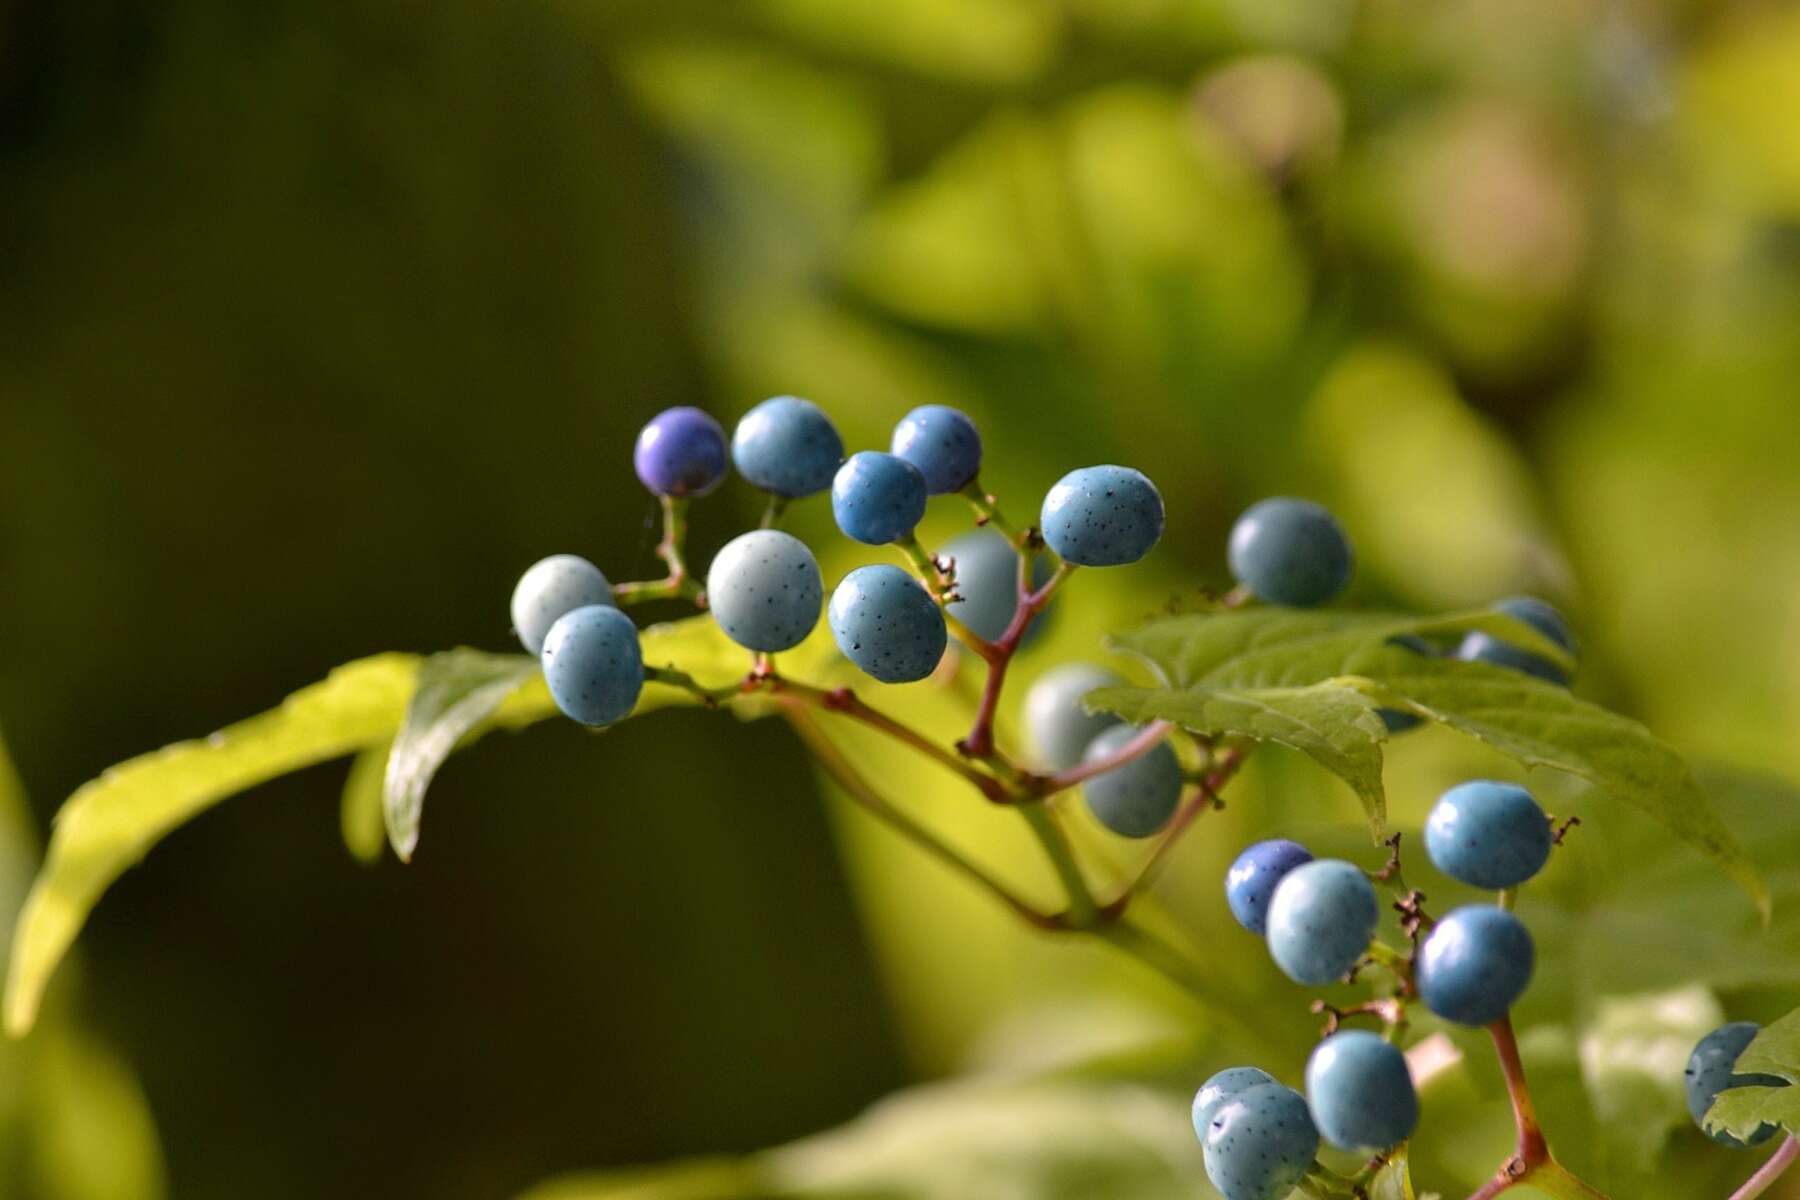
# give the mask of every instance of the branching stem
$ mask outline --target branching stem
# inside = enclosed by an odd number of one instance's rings
[[[700,607],[704,607],[704,594],[698,582],[690,577],[685,561],[684,550],[687,527],[687,499],[664,496],[660,499],[663,517],[663,536],[656,549],[656,555],[668,566],[668,575],[662,580],[625,582],[613,585],[614,600],[622,607],[658,600],[687,598]]]
[[[1800,1138],[1789,1136],[1772,1156],[1763,1163],[1756,1173],[1731,1195],[1730,1200],[1750,1200],[1763,1194],[1800,1156]]]

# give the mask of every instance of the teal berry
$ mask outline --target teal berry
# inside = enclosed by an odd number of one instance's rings
[[[1694,1048],[1687,1063],[1684,1075],[1687,1106],[1694,1122],[1715,1141],[1734,1148],[1759,1145],[1775,1135],[1779,1128],[1772,1124],[1762,1124],[1745,1143],[1727,1132],[1706,1130],[1704,1119],[1719,1092],[1728,1088],[1753,1086],[1786,1087],[1789,1081],[1774,1075],[1735,1073],[1735,1066],[1738,1059],[1760,1031],[1760,1026],[1749,1022],[1737,1022],[1723,1026],[1707,1035]]]
[[[1360,868],[1342,860],[1320,860],[1295,867],[1277,884],[1268,909],[1266,935],[1271,954],[1278,967],[1294,981],[1306,985],[1321,985],[1342,978],[1362,958],[1373,938],[1380,912],[1371,882]]]
[[[1113,833],[1130,838],[1147,838],[1165,827],[1178,807],[1183,781],[1182,769],[1174,752],[1165,741],[1130,762],[1087,779],[1082,785],[1084,800],[1095,819]],[[1088,746],[1083,757],[1086,762],[1098,761],[1120,751],[1140,730],[1123,724],[1102,731]]]
[[[1123,680],[1106,668],[1084,663],[1070,663],[1054,668],[1036,679],[1025,695],[1024,728],[1039,770],[1060,772],[1080,762],[1087,747],[1101,732],[1119,723],[1120,718],[1107,712],[1091,713],[1084,708],[1083,697],[1098,689],[1123,685]]]
[[[1521,595],[1505,598],[1495,603],[1493,608],[1531,626],[1548,639],[1572,655],[1577,653],[1577,642],[1563,614],[1549,603],[1533,596]]]
[[[1252,1087],[1277,1083],[1274,1077],[1259,1068],[1244,1066],[1223,1069],[1212,1076],[1196,1091],[1191,1110],[1192,1120],[1197,1138],[1204,1144],[1211,1121],[1223,1105],[1229,1100]]]
[[[890,454],[864,450],[851,456],[836,472],[832,484],[833,513],[841,531],[854,540],[872,545],[882,545],[909,538],[925,511],[927,496],[925,478],[914,465]]]
[[[1267,932],[1268,910],[1276,887],[1293,869],[1313,861],[1313,856],[1304,846],[1287,839],[1271,839],[1253,844],[1240,854],[1225,875],[1225,891],[1229,907],[1236,920],[1250,932],[1263,935]]]
[[[929,493],[934,495],[958,492],[976,479],[982,460],[982,445],[978,430],[971,419],[959,410],[942,405],[927,405],[913,409],[895,426],[890,448],[894,455],[911,463],[923,474]]]
[[[533,655],[541,653],[546,635],[557,619],[574,609],[591,605],[614,606],[610,583],[599,569],[586,559],[570,554],[557,554],[540,560],[525,571],[518,581],[512,594],[510,609],[513,626],[524,648]]]
[[[1415,964],[1415,981],[1421,998],[1429,1010],[1446,1020],[1472,1027],[1487,1026],[1505,1016],[1529,984],[1534,964],[1534,944],[1526,927],[1513,913],[1490,905],[1469,905],[1454,910],[1436,924],[1421,946]]]
[[[643,687],[645,672],[637,630],[629,617],[611,605],[588,605],[564,614],[553,624],[543,642],[541,664],[552,697],[560,711],[572,719],[589,726],[606,726],[629,716]]]
[[[730,639],[752,650],[771,653],[790,649],[805,639],[817,623],[823,598],[822,578],[814,556],[805,544],[783,531],[756,530],[738,536],[722,548],[712,562],[707,579],[707,602],[714,618]]]
[[[1443,793],[1430,812],[1424,828],[1425,849],[1433,864],[1447,876],[1475,887],[1496,890],[1517,887],[1535,876],[1548,860],[1553,845],[1549,818],[1525,788],[1509,783],[1479,780],[1457,785]]]
[[[1472,631],[1466,635],[1456,651],[1455,657],[1464,661],[1478,661],[1521,672],[1559,686],[1568,686],[1571,677],[1559,665],[1482,631]]]
[[[653,418],[640,432],[634,451],[634,466],[641,481],[653,494],[675,498],[699,497],[708,493],[722,481],[727,469],[727,450],[723,429],[713,417],[698,408],[686,406],[667,409]]]
[[[1203,1140],[1205,1168],[1210,1181],[1226,1200],[1284,1200],[1312,1167],[1319,1145],[1319,1136],[1302,1095],[1287,1087],[1272,1083],[1249,1087],[1224,1102],[1214,1111]]]
[[[1049,490],[1041,506],[1040,527],[1046,543],[1065,560],[1081,566],[1114,566],[1132,563],[1144,557],[1162,536],[1165,519],[1163,499],[1152,481],[1133,468],[1102,464],[1070,471]]]
[[[844,447],[838,431],[824,412],[811,402],[794,396],[777,396],[757,404],[736,424],[731,443],[732,460],[740,475],[758,489],[791,499],[809,496],[829,488],[844,457]]]
[[[938,557],[954,561],[955,592],[960,598],[949,605],[947,611],[984,640],[996,642],[1005,634],[1018,608],[1019,560],[1018,550],[997,530],[983,528],[959,536],[943,546]],[[1033,587],[1042,587],[1053,571],[1047,559],[1039,555],[1033,562]],[[1046,613],[1040,613],[1027,628],[1024,641],[1029,641],[1045,625]]]
[[[1419,1101],[1404,1054],[1372,1031],[1352,1030],[1335,1033],[1316,1046],[1306,1068],[1306,1094],[1311,1115],[1323,1139],[1338,1148],[1347,1151],[1382,1152],[1410,1138],[1419,1120]]]
[[[925,679],[935,670],[947,646],[946,622],[935,600],[910,574],[892,565],[862,566],[850,572],[834,591],[828,610],[828,623],[838,647],[857,667],[883,683],[905,683]]]
[[[1314,607],[1334,598],[1348,585],[1353,567],[1353,553],[1347,536],[1331,512],[1316,503],[1296,498],[1278,497],[1259,501],[1243,513],[1231,531],[1228,548],[1229,567],[1236,580],[1265,602],[1292,607]]]

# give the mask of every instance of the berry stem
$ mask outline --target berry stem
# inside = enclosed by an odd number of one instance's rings
[[[784,716],[828,776],[859,806],[940,861],[977,883],[1027,922],[1045,930],[1058,927],[1058,918],[1031,905],[998,879],[895,806],[872,785],[817,724],[796,699],[790,698],[783,706]]]
[[[1733,1192],[1729,1200],[1750,1200],[1763,1194],[1800,1156],[1800,1138],[1789,1136],[1775,1153],[1737,1190]]]
[[[1083,762],[1048,776],[1041,777],[1040,795],[1048,796],[1075,786],[1098,775],[1114,770],[1144,756],[1165,740],[1174,727],[1169,721],[1157,720],[1145,726],[1115,752],[1102,758]]]
[[[1063,561],[1041,588],[1022,594],[1012,619],[1002,637],[992,644],[992,656],[987,656],[988,672],[974,722],[969,733],[959,744],[959,749],[967,756],[979,759],[991,758],[994,753],[993,728],[1009,665],[1034,617],[1046,607],[1056,591],[1075,569],[1072,564]],[[1029,572],[1029,563],[1024,569]]]
[[[1517,1135],[1516,1151],[1503,1163],[1490,1180],[1470,1196],[1468,1200],[1491,1200],[1517,1185],[1528,1182],[1535,1189],[1558,1200],[1607,1200],[1605,1195],[1560,1165],[1552,1156],[1537,1119],[1510,1017],[1504,1017],[1487,1027],[1503,1072],[1514,1113]]]
[[[997,505],[996,497],[986,491],[977,479],[963,488],[963,493],[969,500],[976,513],[976,525],[995,528],[1017,545],[1019,541],[1019,534],[1006,520]]]
[[[764,529],[775,529],[779,527],[790,502],[789,498],[776,494],[771,494],[757,528]]]
[[[647,682],[654,682],[685,691],[691,694],[706,707],[715,707],[740,693],[741,687],[735,684],[720,688],[706,688],[686,672],[670,667],[656,667],[646,665],[644,673]]]
[[[690,578],[684,556],[684,548],[687,529],[687,499],[662,496],[660,500],[663,516],[663,534],[655,553],[668,567],[668,575],[662,580],[626,582],[614,585],[612,591],[616,603],[622,607],[658,600],[687,598],[704,608],[703,592],[698,582]]]
[[[1100,916],[1100,910],[1081,870],[1066,834],[1052,811],[1042,803],[1024,803],[1016,807],[1039,842],[1066,892],[1069,905],[1064,921],[1071,928],[1084,929],[1094,927]]]

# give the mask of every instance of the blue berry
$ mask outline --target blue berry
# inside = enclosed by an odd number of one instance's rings
[[[1376,709],[1376,714],[1382,721],[1389,734],[1395,735],[1411,731],[1423,723],[1423,718],[1413,713],[1384,707]]]
[[[714,489],[723,480],[727,467],[727,454],[724,430],[714,418],[698,408],[683,406],[663,410],[640,431],[634,451],[634,466],[639,479],[654,494],[678,498],[702,496]]]
[[[960,598],[949,605],[948,612],[985,640],[998,641],[1007,630],[1018,607],[1019,553],[1006,537],[994,529],[979,529],[956,538],[943,546],[938,556],[954,561],[955,591]],[[1048,579],[1052,569],[1046,557],[1038,556],[1033,561],[1033,583],[1040,588]],[[1044,626],[1046,614],[1040,613],[1026,630],[1027,641]]]
[[[1312,1117],[1324,1140],[1345,1151],[1382,1152],[1409,1138],[1420,1119],[1418,1099],[1404,1054],[1376,1034],[1362,1030],[1338,1032],[1317,1045],[1306,1067],[1306,1092]]]
[[[1088,713],[1083,706],[1083,698],[1093,690],[1121,685],[1124,681],[1103,667],[1082,663],[1069,663],[1048,671],[1034,682],[1025,696],[1025,729],[1039,769],[1059,772],[1080,762],[1086,749],[1098,734],[1120,721],[1111,713]]]
[[[600,570],[587,560],[576,555],[560,554],[544,558],[526,570],[513,590],[510,609],[513,626],[524,648],[534,656],[541,652],[545,637],[556,620],[569,611],[590,605],[612,606],[614,602],[609,582]]]
[[[1762,1124],[1745,1143],[1725,1131],[1705,1131],[1704,1118],[1719,1092],[1728,1088],[1752,1086],[1786,1087],[1789,1081],[1777,1076],[1758,1074],[1738,1074],[1733,1070],[1738,1059],[1760,1031],[1760,1026],[1749,1022],[1739,1022],[1726,1025],[1708,1034],[1694,1047],[1685,1069],[1685,1089],[1688,1108],[1695,1123],[1715,1141],[1736,1148],[1759,1145],[1775,1135],[1778,1126]]]
[[[913,682],[928,677],[942,658],[947,643],[946,622],[935,600],[910,574],[893,565],[863,566],[850,572],[834,591],[828,610],[828,620],[834,638],[841,651],[864,672],[885,683]]]
[[[1521,672],[1560,686],[1568,686],[1570,676],[1559,665],[1481,631],[1472,631],[1466,635],[1456,651],[1455,658],[1466,661],[1479,661]]]
[[[1552,605],[1535,597],[1522,595],[1504,598],[1493,605],[1494,609],[1513,617],[1531,626],[1571,655],[1577,653],[1577,643],[1563,614]]]
[[[1334,598],[1348,585],[1354,564],[1351,546],[1341,526],[1327,509],[1308,500],[1280,497],[1262,500],[1245,511],[1231,530],[1228,549],[1229,566],[1235,578],[1268,603],[1294,607],[1313,607]]]
[[[924,477],[913,465],[890,454],[864,450],[851,456],[836,472],[832,485],[832,508],[839,528],[852,539],[871,545],[885,545],[909,537],[925,512],[927,493]]]
[[[1208,1125],[1203,1144],[1207,1178],[1226,1200],[1284,1200],[1310,1169],[1318,1150],[1319,1137],[1302,1095],[1279,1084],[1263,1084],[1243,1090],[1218,1107]]]
[[[645,675],[637,629],[628,616],[610,605],[588,605],[566,613],[553,624],[543,642],[541,662],[550,693],[559,710],[576,721],[592,726],[609,725],[630,715],[642,688]]]
[[[1244,1066],[1223,1069],[1212,1076],[1197,1090],[1191,1107],[1192,1122],[1198,1139],[1203,1143],[1212,1120],[1224,1103],[1252,1087],[1277,1083],[1274,1077],[1259,1068]]]
[[[895,426],[890,449],[894,455],[911,463],[922,473],[932,495],[958,492],[975,480],[982,462],[982,444],[978,431],[970,418],[959,410],[941,405],[927,405],[913,409]]]
[[[757,488],[783,497],[800,498],[828,489],[844,457],[843,443],[837,429],[823,411],[807,400],[792,396],[777,396],[755,405],[737,424],[731,442],[731,457],[740,475]]]
[[[722,548],[712,562],[707,579],[707,598],[711,613],[729,638],[750,649],[770,653],[789,649],[804,640],[817,623],[823,598],[822,578],[814,556],[804,543],[783,531],[756,530],[738,536]]]
[[[1267,933],[1268,909],[1277,885],[1292,870],[1313,860],[1312,854],[1298,843],[1283,838],[1254,843],[1240,854],[1226,873],[1225,890],[1228,904],[1235,918],[1247,930],[1260,935]]]
[[[1320,985],[1342,978],[1367,951],[1378,923],[1379,907],[1369,878],[1356,865],[1340,860],[1320,860],[1293,868],[1276,887],[1267,913],[1267,938],[1272,957],[1281,970],[1296,982],[1307,985]]]
[[[1082,784],[1084,798],[1095,819],[1112,832],[1128,838],[1147,838],[1162,829],[1175,814],[1184,780],[1179,761],[1165,739],[1139,758],[1089,779]],[[1084,754],[1084,761],[1097,761],[1117,752],[1140,731],[1134,726],[1117,725],[1096,735]]]
[[[1547,862],[1553,844],[1549,819],[1527,790],[1515,784],[1478,780],[1460,784],[1443,793],[1428,816],[1424,832],[1425,848],[1433,864],[1446,875],[1472,886],[1496,890],[1519,886],[1537,874]]]
[[[1165,518],[1163,501],[1155,485],[1140,472],[1124,466],[1102,465],[1071,470],[1048,491],[1041,508],[1040,527],[1046,543],[1068,562],[1086,566],[1113,566],[1133,563],[1144,557],[1162,536]]]
[[[1534,965],[1534,946],[1527,928],[1513,913],[1488,905],[1469,905],[1454,910],[1436,924],[1420,948],[1415,965],[1415,981],[1421,998],[1429,1010],[1449,1021],[1475,1027],[1486,1026],[1505,1016],[1527,987]]]

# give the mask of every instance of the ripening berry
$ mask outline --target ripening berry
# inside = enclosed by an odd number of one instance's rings
[[[639,433],[634,452],[634,466],[639,479],[653,494],[678,498],[702,496],[713,490],[723,479],[727,469],[727,454],[724,430],[714,418],[698,408],[684,406],[667,409],[655,416]]]
[[[1024,726],[1038,769],[1059,772],[1080,762],[1086,749],[1099,733],[1119,723],[1119,717],[1107,712],[1088,713],[1083,705],[1083,697],[1097,689],[1122,685],[1124,681],[1104,667],[1082,663],[1068,663],[1046,672],[1031,685],[1025,697]]]
[[[1155,545],[1163,532],[1165,516],[1162,498],[1152,481],[1133,468],[1102,464],[1070,471],[1045,495],[1040,515],[1040,529],[1047,544],[1067,562],[1087,566],[1116,566],[1140,561]]]
[[[892,436],[891,453],[915,466],[923,475],[930,495],[958,492],[975,480],[982,462],[982,445],[978,430],[970,418],[959,410],[942,405],[927,405],[913,409],[896,426]]]
[[[1424,830],[1425,849],[1433,864],[1446,875],[1472,886],[1497,890],[1519,886],[1535,876],[1547,862],[1553,846],[1549,818],[1525,788],[1512,783],[1479,780],[1462,783],[1445,792],[1430,811]]]
[[[1211,1076],[1197,1091],[1191,1106],[1192,1122],[1198,1139],[1204,1143],[1209,1125],[1219,1109],[1225,1102],[1251,1087],[1277,1083],[1273,1076],[1258,1068],[1243,1066],[1224,1069]]]
[[[1456,658],[1465,661],[1478,661],[1521,672],[1560,686],[1568,686],[1570,679],[1568,673],[1555,663],[1481,631],[1472,631],[1465,636],[1455,653]]]
[[[984,528],[959,536],[944,545],[938,557],[954,561],[955,591],[960,598],[949,605],[947,611],[980,637],[993,643],[1005,634],[1018,608],[1019,556],[1011,542],[996,530]],[[1041,587],[1048,579],[1053,569],[1046,558],[1038,555],[1033,562],[1033,587]],[[1046,623],[1047,611],[1039,613],[1031,623],[1021,644],[1029,642]]]
[[[860,669],[883,683],[906,683],[928,678],[942,658],[947,644],[946,623],[936,602],[914,577],[897,567],[886,564],[865,566],[851,571],[834,591],[828,610],[828,620],[833,637],[842,652]]]
[[[1755,1086],[1788,1087],[1788,1081],[1778,1076],[1759,1074],[1737,1074],[1734,1069],[1736,1062],[1760,1031],[1760,1026],[1749,1022],[1737,1022],[1723,1026],[1707,1035],[1694,1048],[1685,1068],[1685,1091],[1688,1108],[1694,1122],[1715,1141],[1734,1148],[1759,1145],[1775,1135],[1778,1126],[1763,1123],[1746,1143],[1723,1131],[1707,1131],[1703,1120],[1719,1092],[1728,1088]]]
[[[1229,536],[1228,559],[1233,576],[1256,596],[1269,603],[1293,607],[1313,607],[1334,598],[1349,584],[1354,559],[1347,535],[1329,511],[1315,502],[1279,496],[1255,503],[1238,519]]]
[[[791,499],[809,496],[829,488],[844,457],[843,443],[837,429],[823,411],[807,400],[792,396],[777,396],[757,404],[736,424],[731,443],[732,460],[740,475],[758,489]]]
[[[553,624],[543,642],[541,662],[550,693],[559,710],[574,720],[590,726],[605,726],[629,716],[641,691],[645,675],[637,629],[626,614],[609,605],[589,605],[567,612]]]
[[[1183,781],[1179,760],[1165,740],[1134,760],[1088,779],[1081,785],[1086,803],[1095,820],[1114,833],[1129,838],[1147,838],[1165,827],[1178,807]],[[1084,754],[1084,761],[1097,761],[1115,754],[1140,732],[1137,727],[1121,724],[1105,730],[1093,739]]]
[[[925,479],[915,466],[890,454],[864,450],[851,456],[836,472],[832,486],[833,513],[840,530],[854,540],[872,545],[883,545],[909,537],[924,514],[927,498]]]
[[[1220,1105],[1213,1114],[1203,1141],[1205,1166],[1208,1178],[1226,1200],[1284,1200],[1310,1169],[1318,1150],[1319,1136],[1302,1095],[1280,1084],[1264,1084],[1243,1090]]]
[[[1342,978],[1368,950],[1379,918],[1379,907],[1371,882],[1360,868],[1342,860],[1320,860],[1295,867],[1277,884],[1267,912],[1267,942],[1277,966],[1295,982],[1318,986]]]
[[[1487,1026],[1505,1016],[1527,987],[1533,970],[1535,951],[1528,929],[1513,913],[1488,905],[1469,905],[1454,910],[1436,924],[1421,946],[1415,964],[1415,981],[1421,998],[1429,1010],[1449,1021],[1473,1027]]]
[[[755,529],[732,540],[719,551],[710,567],[707,580],[707,601],[713,616],[729,638],[750,649],[770,653],[789,649],[804,640],[817,623],[823,598],[822,578],[814,556],[805,544],[783,531]]]
[[[576,555],[560,554],[544,558],[525,571],[515,586],[510,607],[513,626],[524,648],[533,655],[541,653],[545,637],[556,620],[569,611],[590,605],[614,606],[610,584],[602,572],[589,561]]]
[[[1277,885],[1292,870],[1313,860],[1312,854],[1298,843],[1283,838],[1254,843],[1240,854],[1225,875],[1225,891],[1229,907],[1237,921],[1249,931],[1261,935],[1266,934],[1268,909]]]
[[[1363,1029],[1338,1032],[1317,1045],[1306,1067],[1306,1093],[1312,1118],[1324,1140],[1345,1151],[1381,1152],[1409,1138],[1419,1120],[1419,1103],[1404,1054],[1379,1036]]]

